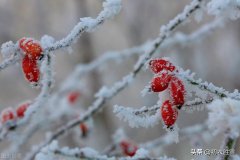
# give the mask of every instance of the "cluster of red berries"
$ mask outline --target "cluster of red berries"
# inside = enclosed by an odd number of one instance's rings
[[[42,48],[39,42],[31,38],[23,38],[18,41],[19,47],[22,52],[24,56],[22,62],[22,69],[26,79],[31,83],[36,84],[37,84],[40,78],[40,71],[38,65],[38,61],[42,56],[43,49]]]
[[[131,156],[130,157],[134,156],[137,150],[138,150],[138,146],[135,144],[131,142],[126,140],[122,140],[120,143],[120,147],[122,151],[123,154],[127,156]]]
[[[1,113],[1,123],[3,124],[7,124],[9,122],[13,122],[17,120],[19,118],[23,118],[25,114],[25,112],[30,105],[30,102],[26,102],[22,104],[17,107],[15,111],[13,108],[9,107],[4,109]],[[15,123],[11,123],[11,128],[12,126]]]
[[[164,123],[168,128],[172,126],[173,126],[177,119],[178,115],[178,109],[181,109],[181,106],[184,104],[185,100],[185,89],[184,84],[181,79],[174,75],[174,72],[178,72],[177,68],[169,61],[165,59],[153,59],[155,60],[151,60],[149,64],[152,71],[155,75],[151,82],[151,91],[156,92],[161,92],[167,89],[170,93],[170,99],[165,101],[162,105],[161,109],[161,113],[162,119]]]

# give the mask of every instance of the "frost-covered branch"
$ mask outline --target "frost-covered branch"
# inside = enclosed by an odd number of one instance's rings
[[[236,138],[231,137],[231,135],[226,134],[224,138],[223,145],[222,143],[221,150],[223,151],[227,151],[228,153],[221,155],[218,157],[218,160],[227,160],[231,157],[232,151],[234,154],[234,149],[236,142]]]
[[[158,123],[160,119],[160,112],[161,104],[159,104],[149,107],[144,106],[139,109],[133,109],[133,107],[128,107],[115,105],[114,107],[114,111],[113,111],[116,115],[118,117],[124,121],[127,121],[131,127],[144,127],[146,128],[151,127],[158,124]],[[195,110],[196,107],[197,109],[197,106],[207,104],[212,102],[214,100],[211,98],[204,100],[203,100],[199,98],[194,99],[196,100],[186,102],[182,107],[184,108],[182,109],[187,111],[192,110],[190,111]]]
[[[31,103],[25,112],[23,118],[18,120],[14,126],[14,130],[20,126],[27,123],[30,119],[32,115],[33,114],[41,107],[47,102],[47,100],[49,97],[51,89],[52,81],[53,81],[52,68],[52,59],[50,54],[45,54],[47,55],[43,61],[41,65],[41,72],[43,76],[43,77],[41,81],[41,91],[40,93],[33,103]],[[4,128],[1,129],[1,135],[0,140],[4,139],[9,131],[12,131],[11,128],[3,126]]]
[[[240,93],[236,90],[232,93],[231,93],[227,91],[221,87],[218,87],[211,83],[206,82],[202,82],[202,80],[200,79],[196,80],[194,79],[195,73],[191,73],[190,70],[185,71],[181,70],[179,73],[175,73],[177,74],[184,79],[189,83],[192,85],[197,87],[201,89],[201,90],[205,90],[213,94],[218,96],[220,98],[224,98],[226,97],[238,100],[240,100]]]
[[[51,46],[47,47],[45,50],[49,52],[59,49],[69,47],[73,43],[77,41],[77,40],[83,32],[91,32],[95,30],[98,26],[102,24],[107,20],[114,17],[116,15],[120,12],[121,8],[121,0],[105,0],[107,1],[103,2],[103,9],[99,14],[96,19],[94,19],[90,17],[81,18],[80,21],[72,30],[66,37],[56,42]]]
[[[45,141],[30,154],[26,159],[33,159],[38,152],[44,147],[63,134],[70,129],[81,123],[91,117],[101,109],[108,99],[110,99],[123,90],[140,71],[143,67],[146,61],[150,59],[157,49],[161,46],[164,41],[174,29],[188,18],[191,14],[192,13],[200,7],[200,2],[201,4],[202,0],[195,0],[191,2],[191,4],[186,6],[183,12],[176,17],[167,24],[166,26],[162,27],[160,35],[158,39],[144,56],[144,58],[140,58],[139,62],[135,65],[134,70],[128,75],[123,78],[122,81],[116,82],[112,87],[108,89],[104,88],[97,94],[97,98],[85,113],[80,117],[75,120],[68,122],[65,126],[61,127],[55,132],[52,135],[52,136]]]
[[[108,0],[102,4],[104,8],[103,10],[96,19],[89,18],[82,18],[81,21],[74,28],[67,37],[55,43],[50,44],[44,44],[42,45],[47,45],[47,47],[45,47],[43,51],[44,55],[47,55],[48,63],[52,60],[49,59],[51,58],[48,53],[49,53],[57,49],[68,47],[74,42],[78,39],[81,34],[86,31],[88,32],[92,31],[96,28],[106,20],[111,18],[120,12],[121,6],[121,1],[119,0]],[[42,81],[42,90],[38,97],[36,98],[34,103],[30,105],[25,114],[24,118],[19,121],[15,127],[19,126],[19,125],[27,122],[32,114],[36,112],[37,108],[38,108],[46,102],[46,100],[49,96],[49,90],[51,86],[52,76],[51,78],[52,66],[51,68],[49,63],[44,69],[44,65],[42,65],[43,67],[42,72],[45,76]],[[7,66],[16,62],[20,59],[20,54],[17,54],[19,51],[17,44],[13,44],[12,42],[8,42],[2,45],[2,53],[9,56],[10,53],[14,54],[13,56],[8,59],[7,59],[1,64],[2,68],[6,68]],[[8,134],[2,134],[4,138]],[[46,72],[47,74],[44,73]]]
[[[148,151],[145,150],[140,148],[140,149],[137,150],[136,154],[132,157],[117,157],[113,156],[111,157],[106,155],[102,155],[95,150],[90,148],[74,148],[72,149],[68,147],[59,148],[57,141],[53,141],[52,143],[44,148],[43,148],[41,152],[37,154],[36,159],[36,160],[49,159],[55,159],[56,156],[65,157],[77,159],[90,159],[105,160],[109,159],[114,160],[175,160],[172,158],[162,157],[154,158],[150,157]]]
[[[153,148],[160,147],[168,145],[175,143],[173,136],[173,134],[170,134],[168,133],[154,140],[144,143],[140,144],[140,146],[148,150],[155,149]],[[179,131],[180,139],[180,140],[184,140],[185,139],[190,138],[194,135],[202,133],[207,129],[207,126],[203,124],[199,124],[197,125],[192,126],[184,128],[183,128]]]
[[[103,4],[103,9],[95,19],[90,17],[81,18],[79,23],[73,28],[67,36],[60,40],[45,48],[44,48],[43,52],[46,53],[52,52],[56,50],[61,49],[68,47],[70,47],[73,43],[77,41],[81,34],[85,32],[91,32],[93,31],[107,20],[112,18],[118,14],[120,12],[121,8],[121,0],[106,0]],[[12,41],[10,41],[3,44],[2,45],[2,54],[10,54],[13,56],[3,61],[0,65],[0,71],[17,62],[20,60],[20,54],[18,46],[18,42],[14,45]]]

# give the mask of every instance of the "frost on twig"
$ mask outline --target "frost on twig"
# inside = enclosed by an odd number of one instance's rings
[[[140,146],[149,150],[160,147],[162,147],[175,143],[174,138],[174,136],[176,135],[167,133],[167,134],[164,135],[156,139],[149,141],[145,143],[140,144]],[[189,139],[194,135],[202,133],[203,131],[207,129],[206,125],[199,124],[188,127],[184,128],[183,127],[180,131],[179,129],[179,137],[180,141],[182,140]]]
[[[209,129],[213,132],[214,135],[228,131],[229,135],[230,133],[232,137],[238,137],[239,135],[240,129],[240,122],[239,118],[240,110],[240,101],[235,100],[230,98],[225,98],[221,100],[216,100],[214,101],[210,104],[207,107],[210,112],[209,111],[208,125]]]
[[[60,148],[57,141],[53,141],[51,144],[43,148],[36,156],[36,160],[43,160],[60,158],[87,159],[109,160],[139,160],[143,159],[148,160],[175,160],[172,158],[163,157],[155,158],[151,158],[146,150],[141,148],[137,150],[136,154],[132,157],[116,157],[114,156],[110,157],[106,155],[102,155],[95,150],[91,148],[74,148],[64,147]]]
[[[131,127],[144,127],[146,128],[151,127],[158,124],[160,119],[158,112],[152,112],[154,113],[149,112],[149,109],[147,113],[139,115],[138,113],[145,112],[147,108],[148,107],[143,107],[138,111],[135,110],[129,107],[125,107],[116,105],[114,107],[114,111],[113,111],[117,116],[118,117],[124,121],[127,121]],[[153,110],[155,111],[155,106],[151,107],[154,108]]]
[[[114,84],[114,86],[109,89],[104,91],[104,97],[98,97],[84,114],[79,118],[75,120],[69,122],[64,126],[60,128],[50,137],[45,141],[29,155],[30,156],[25,158],[27,159],[33,159],[38,152],[44,147],[63,134],[68,130],[72,128],[91,117],[98,111],[102,108],[103,104],[105,104],[106,100],[111,98],[117,94],[125,88],[129,83],[124,78],[123,80],[123,84],[121,81]],[[143,67],[145,62],[149,59],[162,44],[167,37],[167,35],[171,32],[186,19],[188,18],[191,13],[198,9],[201,2],[201,0],[195,0],[189,5],[185,7],[187,8],[165,27],[166,28],[165,32],[160,33],[160,38],[153,45],[155,46],[145,54],[148,56],[143,56],[147,58],[140,58],[140,60],[135,66],[133,71],[128,75],[131,76],[136,77],[136,76]],[[110,96],[109,93],[113,93]]]
[[[237,0],[211,0],[207,5],[208,13],[216,16],[220,16],[229,18],[235,20],[239,18],[240,18],[240,2]]]
[[[49,96],[51,87],[53,82],[52,67],[52,58],[48,53],[47,55],[43,62],[42,62],[43,64],[41,66],[41,72],[43,75],[42,81],[41,82],[42,84],[41,91],[38,97],[36,98],[34,103],[30,105],[28,109],[26,110],[24,118],[19,121],[19,124],[21,124],[25,123],[30,119],[31,115],[35,113],[39,108],[43,106],[46,102]]]
[[[108,19],[109,19],[113,17],[119,13],[121,9],[121,0],[105,0],[107,1],[103,2],[103,11],[100,12],[96,19],[91,18],[89,17],[85,18],[81,18],[80,21],[72,30],[66,37],[56,42],[51,46],[47,47],[45,50],[49,52],[52,51],[63,48],[69,47],[72,43],[76,42],[79,37],[82,33],[86,31],[87,32],[93,31],[95,29],[104,22]]]
[[[49,97],[50,91],[52,84],[53,80],[52,69],[52,60],[50,55],[48,53],[46,57],[43,61],[41,65],[41,72],[43,76],[42,80],[41,81],[41,91],[40,93],[33,103],[31,103],[25,112],[23,118],[18,120],[17,121],[14,127],[14,130],[20,126],[27,123],[30,119],[32,115],[33,114],[46,103]],[[1,140],[6,137],[8,132],[10,131],[9,128],[2,126],[1,130],[1,134],[0,139]]]
[[[90,18],[92,17],[81,18],[80,21],[71,31],[66,37],[52,44],[50,43],[46,45],[45,45],[43,53],[44,52],[50,52],[54,51],[58,49],[62,49],[68,47],[78,40],[81,34],[85,32],[90,32],[94,30],[99,26],[105,22],[106,20],[110,19],[115,16],[120,12],[122,6],[121,5],[121,0],[106,0],[103,4],[103,9],[99,14],[96,19]],[[11,54],[11,57],[4,60],[0,65],[0,71],[6,68],[11,65],[12,65],[16,63],[20,60],[20,54],[18,46],[17,48],[18,42],[15,44],[11,41],[4,43],[1,48],[1,51],[4,56],[5,57],[9,57]]]
[[[236,90],[232,93],[231,93],[227,91],[221,87],[218,87],[211,83],[206,82],[202,82],[202,80],[200,79],[196,80],[194,79],[195,73],[191,73],[190,70],[184,71],[185,70],[180,70],[178,74],[177,72],[178,76],[179,76],[186,80],[187,82],[194,86],[197,86],[199,89],[207,91],[212,94],[218,96],[218,98],[222,98],[227,97],[238,100],[240,99],[240,93]]]

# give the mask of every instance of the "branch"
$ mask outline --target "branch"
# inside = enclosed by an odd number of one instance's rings
[[[152,48],[143,56],[135,66],[133,71],[128,75],[123,78],[122,81],[117,82],[103,95],[99,94],[97,95],[101,95],[101,96],[97,98],[85,113],[81,117],[69,122],[64,126],[58,129],[57,130],[57,131],[53,133],[51,137],[47,139],[33,151],[30,155],[26,157],[27,160],[31,160],[34,159],[35,155],[44,147],[50,143],[55,139],[64,134],[65,132],[79,124],[91,117],[101,109],[102,109],[107,100],[111,99],[113,97],[123,90],[140,71],[143,67],[146,61],[150,59],[151,57],[155,52],[162,44],[167,37],[172,31],[189,17],[195,10],[199,9],[201,1],[203,0],[195,0],[191,2],[191,4],[185,7],[184,11],[172,20],[165,26],[162,29],[162,33],[161,31],[160,36],[154,44]]]
[[[192,85],[197,87],[202,90],[208,91],[208,92],[218,96],[220,98],[224,98],[226,97],[231,98],[236,100],[240,100],[240,94],[237,89],[232,93],[229,92],[222,88],[218,87],[211,83],[206,82],[202,82],[202,80],[201,79],[195,80],[194,77],[195,73],[190,73],[190,71],[189,70],[185,71],[184,70],[180,70],[180,72],[176,74],[184,79],[189,83]]]
[[[69,158],[78,159],[91,159],[104,160],[108,159],[117,160],[173,160],[175,159],[165,157],[153,158],[148,156],[148,151],[145,150],[140,148],[140,149],[137,150],[136,154],[132,157],[119,157],[103,155],[99,154],[96,150],[89,148],[76,148],[72,149],[67,147],[61,148],[58,145],[56,141],[54,141],[49,145],[45,147],[46,149],[38,154],[36,157],[36,160],[41,159],[54,159],[55,156],[61,156]]]
[[[170,136],[169,133],[162,136],[161,137],[151,141],[144,143],[140,144],[140,147],[146,148],[148,150],[161,146],[166,146],[174,143],[176,141],[172,140],[175,138],[171,138],[171,134]],[[195,125],[181,129],[179,132],[180,136],[181,134],[180,139],[183,140],[189,138],[190,138],[194,135],[201,133],[207,129],[207,125],[205,124],[198,124],[196,125]]]
[[[66,37],[62,39],[47,47],[43,50],[44,53],[48,53],[56,50],[61,49],[68,47],[78,40],[79,37],[85,32],[91,32],[93,31],[107,20],[112,18],[118,14],[120,12],[121,8],[121,0],[106,0],[103,4],[103,9],[96,18],[97,19],[94,19],[90,17],[81,18],[79,23],[74,27]],[[15,50],[14,56],[11,58],[7,59],[0,64],[0,71],[15,63],[19,61],[20,59],[19,48],[16,52]]]
[[[41,91],[40,93],[33,103],[29,106],[27,110],[25,111],[24,116],[22,119],[18,120],[14,126],[14,130],[19,127],[28,122],[33,114],[42,106],[46,103],[49,96],[53,78],[52,77],[52,63],[51,56],[48,54],[46,54],[46,58],[44,60],[41,65],[41,72],[43,76],[43,79],[41,80],[42,88],[41,86]],[[5,128],[1,128],[1,132],[0,141],[2,141],[7,135],[11,128],[9,128],[2,126]]]
[[[231,156],[231,154],[235,153],[234,152],[234,148],[236,143],[236,139],[238,138],[235,138],[228,133],[227,132],[224,138],[224,141],[221,147],[221,151],[225,153],[223,154],[222,154],[216,159],[221,160],[229,160]],[[225,152],[226,151],[228,152]]]
[[[89,32],[94,30],[106,20],[111,18],[120,12],[121,6],[121,0],[105,0],[107,1],[103,3],[103,11],[101,11],[96,19],[89,18],[82,18],[81,20],[66,37],[61,40],[58,41],[52,45],[46,47],[43,52],[45,56],[46,55],[49,62],[51,61],[48,53],[52,51],[70,46],[70,45],[78,39],[83,32]],[[38,97],[35,99],[35,103],[31,104],[29,108],[27,110],[23,119],[18,122],[15,127],[15,128],[25,123],[30,119],[30,115],[31,115],[36,112],[37,109],[47,101],[46,99],[49,97],[49,90],[52,82],[50,81],[45,83],[43,79],[43,85],[42,90]],[[20,52],[18,48],[17,50],[16,44],[14,44],[10,43],[12,44],[10,49],[15,51],[14,56],[6,60],[0,64],[0,70],[4,69],[10,65],[15,63],[19,61],[20,59]],[[6,137],[8,131],[4,130],[4,133],[1,134],[0,140],[1,140]],[[49,71],[46,70],[50,75],[51,73],[50,69]],[[51,77],[46,77],[46,79],[50,78]],[[6,48],[2,49],[6,51]],[[45,74],[45,71],[42,72]],[[4,129],[0,129],[1,131]],[[46,69],[48,68],[47,66]]]

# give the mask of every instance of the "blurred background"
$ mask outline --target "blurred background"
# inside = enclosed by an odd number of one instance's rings
[[[76,65],[80,63],[88,63],[100,56],[107,51],[111,51],[120,50],[142,44],[146,41],[158,37],[160,26],[167,23],[171,19],[181,12],[184,7],[191,0],[183,0],[179,1],[175,0],[129,0],[131,1],[123,0],[123,8],[120,14],[112,20],[106,22],[93,33],[84,33],[77,43],[73,47],[73,54],[69,54],[63,51],[57,51],[55,63],[55,85],[54,90],[58,88],[61,83],[73,70]],[[22,37],[32,37],[39,39],[46,34],[52,36],[57,40],[67,35],[76,23],[79,22],[79,18],[87,16],[96,17],[102,8],[102,1],[90,0],[23,0],[19,1],[13,0],[0,0],[0,44],[10,40],[15,42]],[[224,28],[217,29],[209,36],[202,41],[188,46],[183,46],[177,45],[163,51],[163,55],[171,58],[182,68],[191,70],[204,80],[211,82],[228,90],[238,89],[240,85],[240,75],[238,72],[240,65],[240,56],[239,52],[240,42],[239,21],[229,22]],[[134,83],[106,104],[106,108],[99,114],[94,119],[95,128],[85,143],[89,146],[101,151],[111,141],[111,136],[117,128],[122,127],[130,138],[139,143],[150,141],[166,133],[161,124],[149,129],[143,128],[130,128],[127,123],[119,120],[113,113],[113,105],[117,104],[121,105],[137,107],[155,105],[158,99],[157,95],[148,95],[142,98],[140,92],[151,79],[152,75],[149,71],[145,71],[138,76]],[[2,109],[8,106],[14,106],[27,99],[33,99],[38,95],[39,90],[31,88],[24,79],[19,63],[0,72],[0,107]],[[89,93],[81,98],[85,107],[92,103],[94,93],[104,85],[110,86],[116,81],[121,79],[121,77],[129,73],[137,60],[137,57],[132,57],[119,64],[114,62],[110,63],[101,71],[94,71],[86,77],[85,89]],[[161,153],[180,159],[186,159],[197,158],[191,156],[191,143],[184,141],[180,141],[180,143],[166,147]],[[204,122],[208,116],[206,110],[190,114],[182,112],[178,120],[178,124],[180,128]],[[197,29],[202,25],[211,21],[214,17],[204,16],[203,20],[199,22],[191,19],[192,23],[188,23],[177,29],[185,33],[190,33]],[[220,136],[211,140],[205,147],[218,149],[221,143],[222,134]],[[76,146],[74,140],[64,139],[62,145]],[[44,138],[44,133],[40,133],[30,143],[36,143]],[[25,145],[25,151],[29,150],[29,145]],[[0,151],[4,149],[5,146],[0,146]]]

